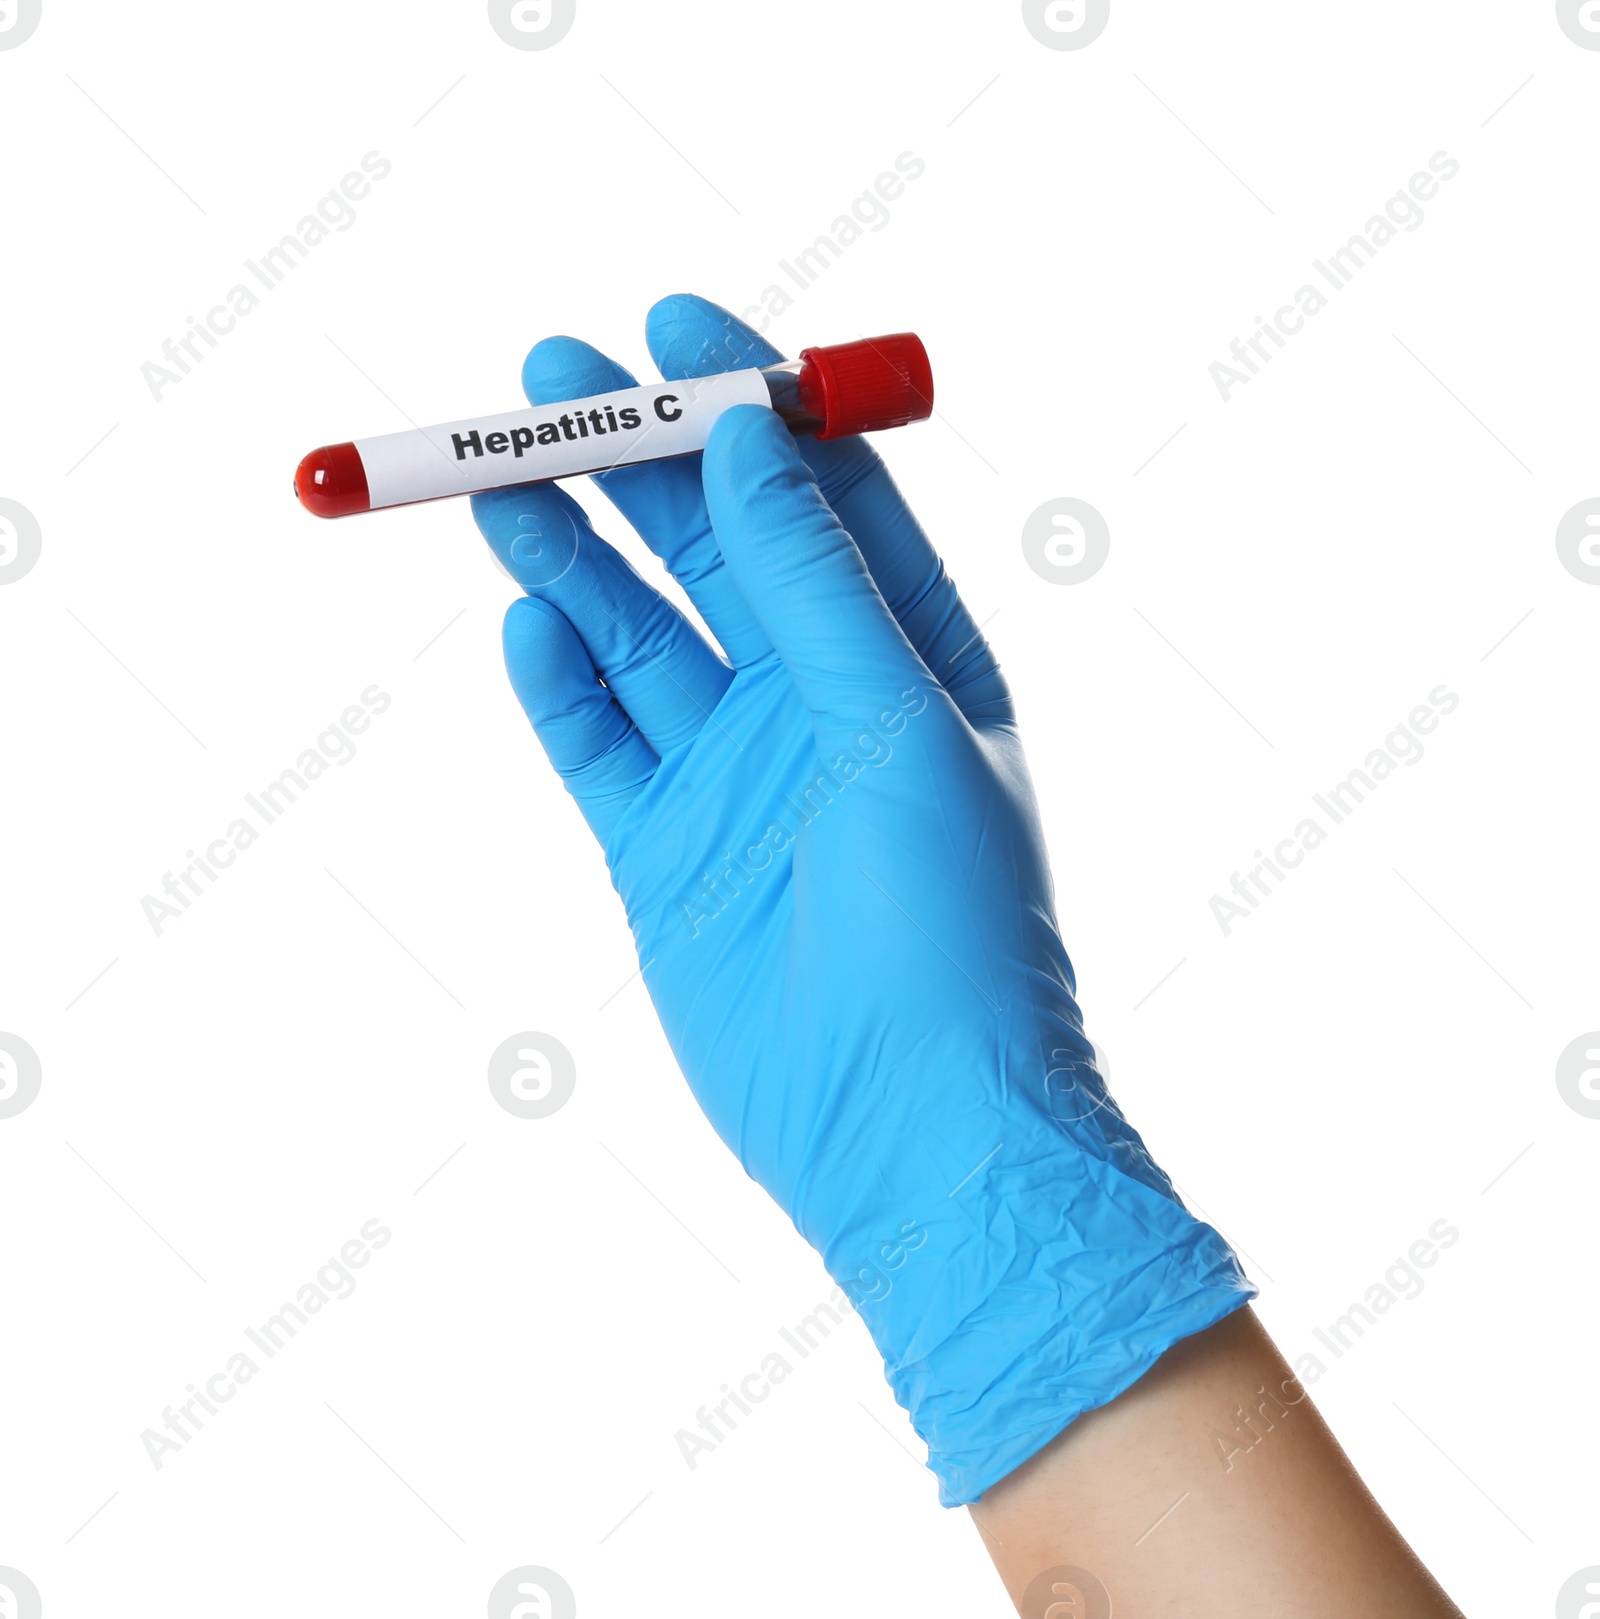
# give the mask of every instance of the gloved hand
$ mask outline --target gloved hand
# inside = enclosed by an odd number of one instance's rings
[[[636,940],[645,982],[684,1074],[714,1127],[851,1294],[884,1357],[891,1388],[927,1444],[945,1505],[973,1502],[1073,1421],[1129,1387],[1169,1346],[1239,1308],[1254,1292],[1219,1234],[1188,1213],[1097,1075],[1057,923],[1043,840],[1006,686],[991,652],[875,451],[861,440],[796,442],[770,410],[739,405],[718,419],[704,455],[617,469],[597,482],[695,602],[727,662],[593,530],[580,507],[556,485],[532,485],[473,496],[479,529],[528,595],[509,608],[503,633],[510,679],[547,752],[601,843]],[[770,344],[711,303],[677,295],[649,312],[647,343],[665,379],[780,361]],[[527,356],[522,385],[536,406],[634,385],[624,368],[572,338],[549,338]]]

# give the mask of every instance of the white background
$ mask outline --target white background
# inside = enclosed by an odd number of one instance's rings
[[[1564,36],[1550,6],[1117,2],[1103,37],[1077,52],[1037,44],[1013,4],[749,6],[588,0],[558,47],[513,50],[476,5],[72,6],[47,0],[37,34],[0,58],[4,225],[0,491],[39,519],[42,560],[0,593],[4,846],[1,1024],[40,1053],[41,1095],[0,1127],[0,1560],[34,1579],[50,1613],[480,1613],[491,1584],[519,1563],[558,1569],[587,1613],[1009,1612],[966,1515],[943,1513],[865,1332],[852,1320],[692,1473],[673,1438],[830,1291],[819,1264],[701,1121],[660,1037],[598,849],[554,780],[502,677],[497,625],[510,591],[458,503],[320,525],[292,501],[290,471],[314,444],[519,406],[518,364],[539,335],[571,331],[644,368],[643,312],[662,293],[693,289],[743,310],[904,151],[927,171],[769,331],[784,349],[913,327],[934,355],[941,419],[881,441],[1014,682],[1086,1013],[1122,1104],[1183,1190],[1246,1252],[1272,1332],[1296,1356],[1440,1218],[1461,1240],[1315,1387],[1315,1396],[1387,1509],[1469,1613],[1549,1612],[1562,1581],[1600,1558],[1592,1188],[1600,1131],[1557,1093],[1556,1056],[1599,1022],[1593,663],[1600,595],[1558,564],[1556,522],[1597,489],[1594,175],[1600,59]],[[139,1439],[371,1218],[394,1232],[358,1281],[158,1472]],[[1282,888],[1224,938],[1207,905],[1442,682],[1460,707]],[[1207,372],[1441,150],[1461,173],[1258,378],[1224,404]],[[335,767],[158,938],[139,905],[374,682],[393,703]],[[393,174],[159,404],[139,372],[374,149]],[[1064,494],[1093,502],[1111,526],[1111,559],[1094,579],[1063,589],[1028,569],[1019,538],[1028,513]],[[522,1029],[559,1037],[578,1062],[574,1100],[543,1122],[511,1118],[485,1084],[488,1053]],[[659,570],[586,487],[603,530]]]

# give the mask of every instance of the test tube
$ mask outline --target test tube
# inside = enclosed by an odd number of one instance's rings
[[[927,353],[916,334],[901,333],[803,350],[798,361],[623,389],[592,397],[317,448],[300,462],[294,481],[296,497],[317,517],[331,518],[515,485],[591,473],[704,449],[714,419],[733,404],[748,403],[771,407],[795,434],[831,439],[923,421],[933,413],[933,382]]]

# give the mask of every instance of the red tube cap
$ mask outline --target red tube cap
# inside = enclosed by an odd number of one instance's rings
[[[824,440],[890,428],[926,419],[932,414],[934,392],[930,361],[921,340],[914,333],[899,333],[850,343],[803,349],[799,388],[803,406],[826,424],[814,436]]]
[[[319,448],[307,455],[298,466],[294,480],[295,494],[305,509],[318,517],[331,518],[370,511],[370,494],[363,464],[353,442]]]

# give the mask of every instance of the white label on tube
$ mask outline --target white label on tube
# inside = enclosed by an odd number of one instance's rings
[[[770,393],[760,370],[750,369],[673,382],[651,384],[546,407],[521,410],[355,441],[366,475],[371,509],[594,471],[699,450],[705,446],[712,422],[726,409],[741,402],[770,406]]]

